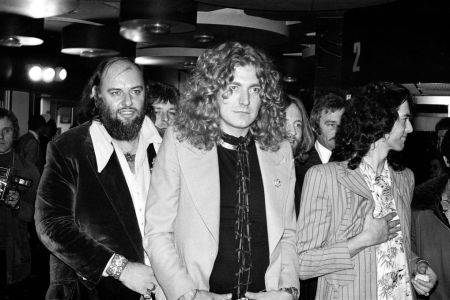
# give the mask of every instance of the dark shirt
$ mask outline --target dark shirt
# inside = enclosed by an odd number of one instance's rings
[[[237,193],[238,188],[236,176],[237,168],[237,152],[218,146],[218,153],[220,184],[220,214],[219,243],[218,252],[209,281],[211,292],[222,294],[232,293],[237,282],[235,274],[238,269],[236,249],[235,232]],[[249,200],[250,210],[249,210],[251,242],[251,258],[252,262],[251,277],[251,283],[248,290],[252,292],[258,292],[265,289],[264,275],[269,264],[269,253],[265,201],[262,178],[255,145],[253,140],[247,148],[249,152],[250,181],[249,188]],[[235,144],[231,138],[223,137],[228,143]],[[233,299],[236,299],[236,295],[233,295]]]

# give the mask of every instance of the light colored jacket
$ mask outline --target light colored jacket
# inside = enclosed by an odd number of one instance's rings
[[[377,299],[377,284],[376,246],[366,248],[351,258],[346,240],[357,235],[362,231],[365,217],[368,211],[370,202],[374,201],[371,193],[359,169],[351,170],[347,168],[347,162],[334,162],[326,164],[314,166],[307,173],[304,183],[298,220],[298,233],[299,273],[301,280],[319,276],[316,299]],[[392,190],[405,242],[406,253],[409,261],[412,255],[410,236],[411,214],[410,205],[414,188],[414,177],[412,172],[408,169],[398,172],[390,170],[392,181]]]
[[[192,289],[209,290],[209,279],[218,251],[220,212],[220,189],[218,156],[216,147],[209,151],[199,150],[188,143],[178,141],[171,127],[166,132],[154,166],[146,210],[146,220],[144,246],[149,256],[156,276],[168,300],[175,300]],[[266,290],[276,290],[282,287],[298,287],[296,245],[294,198],[295,174],[292,153],[289,145],[286,141],[277,152],[261,151],[257,143],[257,151],[264,188],[270,261],[265,277]],[[160,299],[164,299],[164,295],[156,295]]]

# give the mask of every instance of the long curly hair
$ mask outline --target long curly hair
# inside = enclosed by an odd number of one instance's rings
[[[234,72],[236,67],[249,65],[255,67],[257,77],[261,86],[260,98],[262,102],[258,116],[250,128],[254,137],[260,144],[262,149],[275,151],[279,149],[279,144],[284,139],[285,133],[283,110],[283,103],[280,81],[280,74],[276,71],[272,62],[263,52],[248,45],[235,42],[226,42],[206,51],[199,57],[190,77],[187,81],[185,91],[180,102],[179,113],[174,124],[178,139],[181,141],[185,140],[198,149],[210,150],[219,140],[222,132],[220,126],[220,114],[217,96],[228,88],[229,83],[233,81]]]
[[[398,118],[398,110],[401,104],[407,102],[412,108],[412,99],[407,89],[398,84],[392,83],[383,83],[378,82],[370,84],[363,88],[361,92],[354,96],[348,101],[335,138],[336,146],[333,152],[333,160],[338,161],[343,161],[348,160],[348,167],[355,170],[360,164],[362,159],[369,151],[374,142],[382,138],[391,131],[394,124]],[[387,160],[390,166],[395,170],[399,171],[405,168],[396,154],[398,152],[390,150],[388,154]]]

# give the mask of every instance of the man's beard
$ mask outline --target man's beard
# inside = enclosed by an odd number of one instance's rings
[[[138,135],[145,117],[144,111],[142,109],[138,112],[138,116],[129,123],[125,123],[119,119],[115,116],[113,111],[106,105],[102,102],[99,108],[100,120],[111,137],[114,139],[122,141],[130,141],[135,139]]]

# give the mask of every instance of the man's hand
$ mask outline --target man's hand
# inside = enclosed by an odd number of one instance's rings
[[[385,216],[381,218],[374,218],[373,214],[375,207],[374,201],[373,203],[372,201],[365,218],[362,231],[356,236],[348,240],[348,246],[350,253],[352,257],[364,249],[371,246],[379,244],[396,237],[401,229],[400,226],[400,221],[395,212],[390,213]]]
[[[128,262],[121,274],[119,280],[128,288],[142,295],[148,295],[150,291],[154,291],[156,287],[156,280],[153,273],[152,269],[148,266],[141,263]]]
[[[271,291],[267,292],[262,292],[256,293],[248,292],[244,295],[249,299],[262,300],[272,300],[270,299],[279,300],[293,300],[293,296],[289,293],[285,291]]]
[[[9,190],[5,197],[5,204],[9,206],[10,207],[15,208],[19,201],[20,195],[18,191],[16,190]]]
[[[418,294],[428,296],[430,291],[435,285],[437,281],[437,276],[435,272],[429,266],[427,267],[425,275],[428,275],[429,281],[425,281],[418,279],[411,278],[411,282],[414,288]]]
[[[380,244],[397,236],[399,231],[401,230],[400,225],[400,221],[398,217],[394,220],[395,217],[397,216],[395,212],[390,213],[385,216],[381,218],[374,218],[373,214],[375,207],[373,201],[366,216],[361,234],[363,238],[366,242],[367,246],[371,246],[375,245]]]

